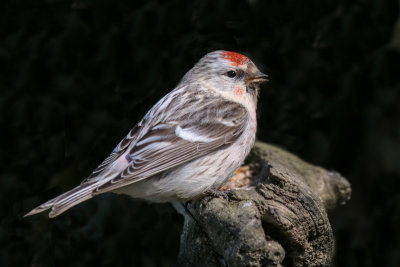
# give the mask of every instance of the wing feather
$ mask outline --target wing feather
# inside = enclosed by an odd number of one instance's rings
[[[248,113],[245,107],[240,104],[230,101],[195,86],[190,88],[182,85],[163,98],[150,110],[139,124],[131,130],[106,159],[77,187],[41,205],[26,215],[32,215],[51,208],[49,216],[54,217],[68,209],[100,193],[110,191],[136,182],[147,178],[213,152],[217,149],[229,146],[233,142],[238,139],[243,132],[248,121]]]
[[[213,105],[206,105],[204,110],[199,109],[196,111],[204,116],[194,116],[189,120],[183,121],[176,118],[168,122],[155,125],[144,135],[143,135],[129,151],[129,158],[132,160],[129,166],[119,175],[99,186],[94,194],[98,194],[116,189],[147,178],[159,173],[178,166],[184,163],[208,154],[218,149],[228,146],[238,138],[242,134],[248,119],[248,113],[245,107],[240,104],[225,100],[214,101]],[[220,112],[220,107],[224,107],[225,112]],[[214,110],[213,114],[209,113]]]
[[[85,184],[89,184],[97,181],[101,179],[101,174],[108,168],[124,153],[131,143],[132,141],[136,139],[139,133],[141,128],[141,124],[138,124],[128,133],[114,149],[111,153],[87,178],[82,181],[81,185]]]

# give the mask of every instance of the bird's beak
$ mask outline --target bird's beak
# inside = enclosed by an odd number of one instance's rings
[[[246,80],[247,83],[263,83],[268,81],[268,75],[265,74],[261,72],[258,72],[254,75],[249,76]]]

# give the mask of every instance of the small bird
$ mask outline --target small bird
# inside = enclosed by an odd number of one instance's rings
[[[257,125],[256,118],[256,109],[260,83],[267,81],[268,76],[260,72],[254,63],[247,57],[238,53],[218,50],[207,54],[198,61],[193,68],[186,73],[175,89],[159,100],[115,148],[107,158],[78,186],[37,207],[24,216],[29,216],[50,209],[49,218],[56,217],[68,209],[99,194],[106,192],[120,193],[154,202],[184,202],[199,198],[208,192],[219,189],[234,174],[250,151],[254,144]]]

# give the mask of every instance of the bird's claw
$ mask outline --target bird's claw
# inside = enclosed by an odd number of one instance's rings
[[[225,191],[214,189],[210,189],[212,190],[207,191],[201,201],[201,204],[205,204],[209,202],[211,199],[216,198],[225,199],[223,200],[229,201],[229,191]]]

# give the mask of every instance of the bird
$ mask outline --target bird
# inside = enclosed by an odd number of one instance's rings
[[[72,207],[97,195],[107,192],[123,194],[153,202],[185,202],[200,198],[209,192],[215,191],[228,181],[240,166],[254,145],[257,126],[256,111],[259,92],[261,83],[268,81],[268,76],[260,71],[248,57],[236,52],[218,50],[206,54],[186,73],[176,87],[157,102],[142,119],[120,142],[106,159],[85,179],[76,187],[38,206],[24,216],[29,216],[49,210],[48,217],[54,218]]]

